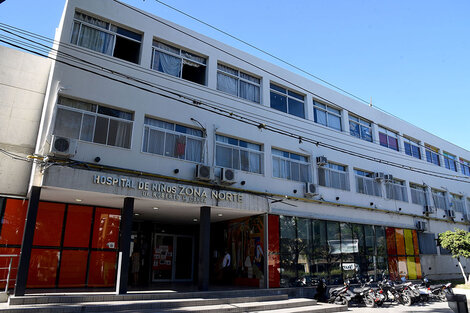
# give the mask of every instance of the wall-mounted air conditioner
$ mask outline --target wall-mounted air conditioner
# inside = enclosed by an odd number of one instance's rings
[[[198,164],[196,167],[196,173],[195,178],[202,181],[209,181],[213,180],[214,173],[213,172],[213,168],[209,166]]]
[[[324,156],[318,156],[320,157],[316,157],[316,161],[318,166],[323,166],[327,165],[328,161],[328,159]]]
[[[315,184],[306,182],[304,186],[304,196],[308,198],[314,197],[314,196],[318,195],[317,188],[317,187]]]
[[[455,211],[453,210],[445,210],[445,213],[448,218],[455,218]]]
[[[70,138],[53,135],[51,144],[50,149],[50,153],[54,155],[54,156],[69,157],[74,156],[76,152],[77,146],[77,139],[72,139]]]
[[[226,184],[233,184],[236,182],[235,179],[235,172],[233,169],[225,168],[221,168],[220,177],[220,182]]]
[[[425,205],[424,207],[423,214],[430,214],[434,213],[434,207],[433,207],[429,205]]]
[[[416,229],[419,231],[423,231],[427,230],[427,223],[423,221],[417,221],[416,224]]]
[[[374,175],[374,179],[378,181],[382,181],[384,178],[385,174],[382,172],[375,172]]]
[[[385,174],[384,177],[385,182],[393,182],[393,175],[389,174]]]

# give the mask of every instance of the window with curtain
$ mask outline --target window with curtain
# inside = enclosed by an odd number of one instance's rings
[[[131,62],[138,64],[139,62],[142,35],[124,28],[78,12],[75,12],[71,43],[86,48],[122,59]]]
[[[160,120],[148,117],[145,117],[144,133],[142,151],[155,154],[201,163],[203,160],[204,134],[201,130],[181,125]]]
[[[460,159],[461,172],[465,175],[468,176],[470,176],[470,162],[466,160],[462,159]]]
[[[447,198],[446,193],[447,192],[435,189],[432,189],[431,191],[434,204],[435,207],[443,210],[447,210],[448,208],[448,202]]]
[[[314,122],[320,124],[340,131],[342,130],[341,123],[341,111],[335,108],[328,105],[323,104],[313,100],[314,110]]]
[[[427,162],[432,163],[436,165],[440,166],[440,162],[439,149],[431,146],[429,145],[425,145],[426,154],[426,158]]]
[[[133,124],[133,114],[129,112],[76,100],[67,98],[59,96],[53,134],[55,135],[113,146],[121,147],[129,149],[131,145],[131,141]]]
[[[408,202],[407,194],[407,190],[405,184],[405,182],[397,179],[394,179],[390,181],[385,181],[386,198],[389,199],[401,201],[406,202]]]
[[[380,197],[382,196],[382,191],[380,182],[374,179],[374,173],[355,169],[356,187],[356,192],[359,193]]]
[[[342,165],[337,164],[328,162],[325,166],[318,167],[318,181],[319,185],[332,188],[344,190],[350,190],[349,183],[349,176],[347,172],[347,167]]]
[[[306,182],[311,182],[310,175],[311,168],[310,165],[309,158],[305,156],[289,152],[276,149],[273,148],[272,151],[273,173],[273,177],[281,178],[295,181]]]
[[[221,135],[216,135],[216,165],[221,167],[228,168],[261,174],[263,173],[263,159],[264,154],[262,150],[262,146],[258,144],[252,143],[234,138]]]
[[[364,140],[371,142],[373,141],[372,134],[371,124],[370,122],[363,119],[355,116],[349,115],[349,123],[350,133],[351,135]]]
[[[398,134],[389,130],[379,127],[379,139],[380,145],[394,150],[399,151],[398,142]]]
[[[455,194],[451,194],[451,199],[450,203],[451,207],[453,210],[464,214],[465,212],[465,205],[463,196]]]
[[[154,40],[153,43],[151,68],[157,71],[161,72],[190,81],[203,85],[206,85],[206,58],[156,40]]]
[[[410,184],[411,200],[413,204],[424,205],[422,206],[428,205],[426,190],[424,186],[411,183]]]
[[[453,171],[457,171],[456,158],[457,157],[446,152],[443,152],[444,162],[445,167]]]
[[[414,157],[418,159],[421,159],[421,153],[419,145],[420,145],[419,142],[416,141],[409,138],[404,138],[404,144],[405,154]]]
[[[270,85],[270,106],[275,109],[298,117],[305,118],[304,105],[304,96],[298,93],[279,86],[272,83]]]
[[[260,79],[248,74],[230,67],[218,63],[217,82],[217,89],[221,91],[226,92],[235,96],[246,99],[253,102],[260,103],[260,85],[261,81]]]

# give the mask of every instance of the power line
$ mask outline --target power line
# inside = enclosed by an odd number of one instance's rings
[[[26,51],[49,58],[56,61],[72,67],[98,75],[107,79],[110,79],[155,94],[190,105],[197,107],[210,112],[234,119],[259,128],[269,130],[269,131],[314,144],[318,146],[322,146],[336,151],[387,165],[412,171],[428,175],[461,182],[470,183],[469,181],[458,179],[456,175],[452,175],[434,172],[409,166],[403,164],[376,158],[319,141],[269,125],[264,124],[258,120],[254,120],[225,109],[199,101],[199,100],[166,90],[163,90],[179,98],[177,98],[140,86],[93,71],[50,56],[42,54],[33,50],[14,44],[4,40],[0,41]],[[136,78],[95,64],[91,62],[85,61],[70,55],[67,56],[77,59],[76,62],[81,61],[92,64],[97,70],[106,71],[113,75],[140,83],[150,87],[162,90],[163,89],[149,82],[140,80]],[[56,57],[60,57],[61,51],[52,49],[57,52]],[[468,179],[468,177],[459,177]],[[31,40],[32,43],[37,43]],[[447,177],[443,175],[452,176]],[[185,101],[180,100],[185,99]]]

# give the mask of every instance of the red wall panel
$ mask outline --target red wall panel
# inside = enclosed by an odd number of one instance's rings
[[[0,237],[0,244],[21,245],[24,228],[25,220],[27,211],[28,201],[24,200],[12,199],[7,199],[5,209],[4,215],[2,221],[2,227]]]
[[[87,263],[88,251],[72,250],[63,250],[61,257],[61,262],[59,280],[59,287],[84,287],[86,282],[86,273]]]
[[[32,249],[31,258],[27,283],[27,288],[38,288],[55,287],[57,271],[58,262],[59,258],[59,250],[51,249]]]
[[[92,244],[92,248],[107,249],[113,249],[118,248],[118,244],[120,221],[120,211],[115,209],[96,208],[94,220],[94,224]]]
[[[389,255],[396,255],[397,253],[396,243],[395,238],[395,228],[387,227],[386,230],[387,249],[388,256]]]
[[[116,257],[117,253],[113,251],[92,251],[91,253],[89,270],[88,279],[88,286],[95,287],[111,287],[115,285],[116,263]]]
[[[92,220],[93,207],[73,205],[68,205],[66,225],[64,240],[64,247],[79,247],[83,248],[89,246],[90,233]]]
[[[268,254],[269,258],[268,261],[269,283],[269,287],[272,288],[280,287],[280,267],[279,244],[279,215],[268,215]]]
[[[65,204],[60,203],[40,202],[39,204],[33,243],[33,245],[44,246],[60,246],[61,239],[63,226],[63,221],[65,209]]]

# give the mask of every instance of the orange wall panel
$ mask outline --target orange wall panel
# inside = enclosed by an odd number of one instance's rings
[[[396,228],[395,230],[395,234],[397,249],[397,255],[406,255],[405,245],[404,238],[404,233],[403,229],[400,229]]]

